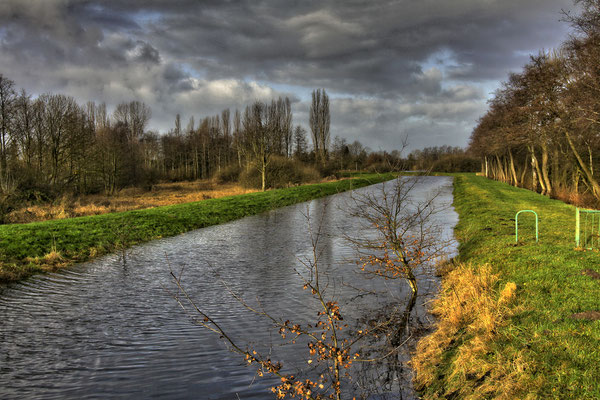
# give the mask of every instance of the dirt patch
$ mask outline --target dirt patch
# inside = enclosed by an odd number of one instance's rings
[[[597,272],[597,271],[590,269],[585,269],[581,271],[582,276],[583,275],[586,275],[594,279],[599,280],[600,280],[600,273]]]
[[[572,320],[573,319],[580,320],[589,320],[593,321],[600,320],[600,311],[588,311],[584,312],[578,313],[571,315]]]

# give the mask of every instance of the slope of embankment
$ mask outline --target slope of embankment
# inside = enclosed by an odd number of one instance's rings
[[[454,262],[454,268],[445,274],[441,293],[432,310],[438,317],[434,332],[420,341],[413,363],[416,373],[415,382],[424,398],[476,399],[485,398],[600,399],[600,257],[599,250],[575,249],[575,207],[530,191],[469,174],[460,174],[455,178],[454,204],[460,218],[455,233],[460,243],[460,254]],[[523,209],[534,210],[539,216],[539,243],[535,243],[534,216],[529,213],[519,215],[519,243],[515,244],[515,213]]]
[[[180,234],[191,230],[222,223],[281,207],[392,179],[395,175],[389,174],[363,175],[359,178],[259,192],[189,203],[116,213],[24,224],[0,225],[0,282],[14,282],[43,271],[51,271],[151,240]]]

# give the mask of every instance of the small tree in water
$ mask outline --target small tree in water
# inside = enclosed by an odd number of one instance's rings
[[[308,227],[312,248],[312,257],[300,261],[305,268],[304,273],[297,271],[303,283],[303,288],[317,300],[316,318],[308,323],[296,323],[272,316],[260,307],[249,304],[240,296],[229,289],[226,283],[222,282],[236,299],[250,311],[264,317],[269,325],[277,331],[280,336],[290,344],[302,341],[306,342],[308,349],[308,362],[315,370],[310,378],[302,379],[301,375],[284,371],[282,362],[272,361],[270,354],[265,355],[254,349],[239,343],[227,332],[191,298],[182,284],[181,277],[172,271],[171,276],[177,291],[171,293],[174,298],[196,323],[217,334],[226,342],[231,350],[242,355],[248,364],[256,366],[258,375],[271,374],[280,378],[281,383],[271,388],[277,399],[289,397],[310,400],[342,400],[344,381],[350,376],[348,370],[360,355],[352,352],[352,346],[371,331],[364,331],[357,337],[350,339],[351,335],[342,335],[348,326],[342,316],[339,303],[327,295],[330,282],[327,276],[323,276],[319,263],[322,220],[317,230],[313,231],[310,219],[307,214]]]
[[[362,398],[380,390],[381,385],[374,380],[369,382],[372,391],[363,387],[352,373],[356,372],[352,365],[356,363],[376,363],[386,359],[397,366],[401,332],[415,303],[418,289],[415,271],[429,260],[433,251],[438,247],[429,235],[433,233],[433,225],[427,222],[433,211],[433,198],[421,204],[412,204],[409,193],[419,181],[415,179],[397,179],[393,185],[382,185],[379,192],[353,197],[355,205],[352,215],[360,217],[376,230],[378,236],[372,239],[352,239],[359,247],[363,271],[387,279],[404,279],[410,284],[412,296],[405,312],[401,312],[403,321],[399,324],[388,316],[383,320],[349,327],[343,316],[343,311],[335,298],[331,277],[321,268],[320,259],[323,220],[314,232],[307,214],[312,250],[312,256],[302,262],[306,270],[299,273],[304,288],[316,301],[316,316],[311,322],[297,323],[272,316],[259,306],[252,306],[230,289],[231,294],[249,310],[264,317],[268,324],[290,343],[303,342],[307,344],[308,362],[314,369],[305,378],[303,372],[293,373],[287,372],[281,363],[272,360],[270,354],[264,354],[245,344],[240,344],[197,304],[190,297],[181,283],[181,275],[171,274],[177,290],[172,295],[198,324],[217,334],[229,345],[230,349],[242,355],[249,365],[258,366],[258,375],[269,373],[280,378],[281,383],[271,388],[277,398],[324,399],[340,399],[361,390],[367,392]],[[357,352],[360,341],[368,341],[371,337],[377,342],[382,335],[392,338],[393,350],[380,348],[376,352],[384,356],[367,358],[360,354],[373,354],[372,349],[365,347]]]
[[[410,194],[421,181],[420,177],[399,176],[391,183],[383,183],[379,190],[352,196],[353,206],[350,214],[365,221],[365,229],[374,229],[376,233],[375,238],[350,236],[346,237],[358,248],[361,270],[366,273],[389,280],[403,279],[407,282],[411,290],[411,295],[391,344],[399,344],[401,332],[406,326],[410,314],[415,304],[419,291],[416,272],[431,263],[433,259],[440,256],[443,249],[449,244],[441,238],[441,232],[431,217],[438,211],[435,206],[436,193],[422,201],[415,201]]]

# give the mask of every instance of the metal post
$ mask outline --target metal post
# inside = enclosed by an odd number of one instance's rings
[[[517,214],[515,216],[515,243],[518,243],[518,218],[519,212],[517,212]]]
[[[583,232],[583,236],[582,247],[586,247],[588,239],[587,230],[588,223],[589,213],[585,213],[584,227]]]
[[[575,235],[576,247],[580,247],[580,214],[578,206],[576,209],[576,233]]]
[[[592,223],[590,227],[591,248],[592,250],[594,247],[594,235],[595,219],[595,214],[592,214]]]
[[[520,213],[525,212],[530,212],[534,214],[535,216],[535,220],[536,238],[536,242],[540,241],[539,240],[538,227],[538,216],[536,212],[532,210],[520,210],[522,211],[517,212],[515,216],[515,240],[517,244],[518,242],[518,217]]]

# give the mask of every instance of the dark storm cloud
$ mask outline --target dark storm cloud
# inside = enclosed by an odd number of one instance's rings
[[[570,0],[499,1],[422,1],[387,2],[318,2],[296,6],[276,7],[282,2],[264,2],[257,6],[242,2],[233,2],[180,6],[176,9],[165,10],[164,18],[149,27],[147,34],[155,37],[161,48],[168,48],[173,55],[201,68],[212,78],[249,76],[278,82],[326,87],[348,93],[368,93],[395,97],[404,90],[415,90],[412,78],[421,71],[421,64],[437,51],[446,50],[451,52],[456,64],[451,77],[470,80],[500,79],[505,76],[507,68],[517,68],[527,60],[527,53],[545,47],[557,45],[565,30],[559,27],[560,9],[570,6]],[[220,62],[207,64],[206,59]],[[187,8],[190,12],[180,13]]]
[[[511,70],[515,70],[527,62],[529,53],[558,46],[565,38],[567,27],[559,22],[561,9],[572,9],[572,0],[437,0],[357,1],[349,0],[286,2],[275,0],[256,1],[190,0],[175,1],[143,0],[1,0],[0,5],[0,71],[34,94],[49,91],[66,92],[81,100],[105,101],[111,105],[137,97],[153,107],[153,126],[164,129],[169,126],[175,113],[205,115],[226,107],[242,107],[245,102],[281,95],[294,96],[297,123],[307,124],[308,99],[299,95],[317,87],[325,87],[332,96],[332,132],[349,138],[368,137],[379,146],[395,146],[402,135],[411,134],[411,143],[464,145],[475,120],[485,109],[486,97]]]
[[[160,63],[160,56],[158,50],[153,47],[149,44],[145,42],[141,41],[137,41],[136,48],[136,60],[142,62],[146,62],[156,64]]]

